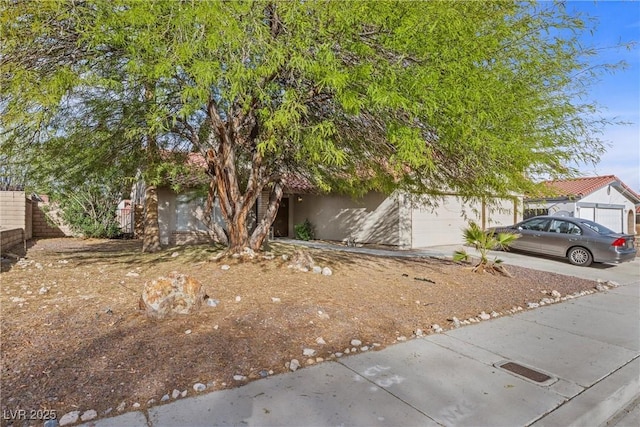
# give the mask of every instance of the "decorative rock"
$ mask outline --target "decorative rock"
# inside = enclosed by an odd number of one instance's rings
[[[307,357],[315,356],[317,352],[316,350],[308,348],[305,348],[303,351],[303,355]]]
[[[324,361],[324,358],[320,357],[316,357],[316,363],[320,363]]]
[[[598,283],[595,288],[597,290],[601,292],[607,290],[608,288],[609,287],[600,283]]]
[[[272,302],[275,303],[280,303],[281,301],[281,299],[277,297],[271,297]]]
[[[487,320],[491,318],[491,316],[485,312],[483,311],[482,311],[479,316],[481,320]]]
[[[181,397],[186,397],[187,395],[187,390],[185,390],[181,392]]]
[[[166,395],[163,395],[160,401],[163,402],[168,401],[170,398],[168,394],[164,394]]]
[[[344,354],[350,354],[351,352],[352,351],[348,348],[347,347],[344,351]]]
[[[455,328],[459,328],[461,326],[461,322],[460,321],[457,317],[453,317],[452,320],[453,324]]]
[[[244,381],[248,378],[246,376],[242,375],[234,375],[233,378],[236,381]]]
[[[300,364],[298,360],[296,359],[292,359],[289,364],[289,368],[290,370],[295,372],[300,366]]]
[[[236,296],[235,298],[235,302],[240,302],[241,300],[241,296]]]
[[[352,353],[355,353],[359,350],[355,347],[352,347],[351,350]]]
[[[313,258],[306,252],[302,250],[296,250],[291,257],[291,263],[287,266],[290,268],[305,272],[312,268],[315,264]]]
[[[178,257],[179,255],[179,253],[177,252],[173,252],[171,255],[172,258]]]
[[[80,411],[74,411],[67,413],[62,416],[59,422],[60,426],[64,426],[70,424],[76,423],[79,419]]]
[[[316,343],[320,345],[324,345],[326,344],[325,340],[321,337],[319,337],[316,339]]]
[[[127,402],[123,401],[116,407],[116,411],[121,412],[126,408],[126,403]]]
[[[193,332],[189,329],[185,331],[185,334],[190,334]]]
[[[156,403],[156,400],[152,398],[147,401],[147,406],[151,406]],[[167,399],[168,401],[168,395],[166,395]]]
[[[422,330],[423,329],[416,329],[415,333],[416,337],[422,337],[424,334]]]
[[[552,290],[551,292],[551,296],[555,298],[560,298],[561,296],[560,292],[559,292],[556,290]]]
[[[433,329],[435,333],[439,333],[443,332],[443,329],[437,324],[433,324],[431,328]]]
[[[343,356],[343,353],[340,352],[336,352],[335,355],[336,358],[339,358]]]
[[[315,274],[321,274],[323,270],[320,266],[313,266],[312,270],[311,271]]]
[[[609,280],[607,282],[606,280],[606,285],[608,285],[610,287],[618,287],[621,285],[618,282]]]
[[[49,288],[43,287],[41,287],[38,294],[43,295],[49,292]]]
[[[225,271],[230,269],[231,267],[229,265],[225,264],[221,266],[221,270],[225,270]]]
[[[191,313],[199,308],[203,300],[205,292],[203,286],[199,281],[192,277],[174,272],[171,272],[168,277],[161,277],[146,283],[139,304],[140,308],[145,310],[150,317],[161,319],[173,314],[187,314]]]
[[[58,427],[59,425],[59,424],[57,419],[49,419],[44,422],[43,427]]]
[[[195,383],[193,386],[194,391],[197,392],[201,392],[205,390],[207,388],[205,384],[201,383]]]
[[[219,305],[219,300],[211,299],[213,298],[208,298],[206,301],[207,306],[212,307],[217,307],[218,303]]]
[[[368,346],[364,346],[360,348],[361,353],[362,352],[365,352],[369,350],[369,347]]]
[[[176,389],[174,389],[171,396],[173,399],[177,399],[180,395],[180,391],[179,391]]]
[[[527,305],[528,308],[536,308],[540,306],[538,303],[536,303],[528,302]]]
[[[281,257],[283,261],[287,261],[289,260],[289,256],[285,254],[284,253]]]
[[[326,320],[330,319],[330,316],[326,313],[320,310],[318,310],[318,317],[322,319]]]
[[[86,411],[80,416],[81,421],[88,421],[97,418],[97,413],[94,409]]]
[[[308,360],[307,358],[306,364],[309,365],[313,365],[315,362],[315,360],[311,358],[309,358]]]
[[[400,336],[396,338],[397,341],[402,342],[406,341],[408,339],[404,336]]]
[[[498,317],[499,315],[500,314],[494,311],[493,310],[490,314],[492,318]]]
[[[141,404],[140,406],[140,403],[136,402],[132,404],[132,407],[138,409],[136,408],[140,408]]]
[[[352,339],[350,343],[351,343],[352,346],[359,346],[363,343],[359,340],[357,339]]]
[[[9,299],[13,302],[20,303],[27,301],[26,300],[25,298],[15,297],[11,297],[11,299]]]
[[[269,374],[269,372],[265,370],[263,370],[259,371],[259,373],[260,377],[264,378],[268,376]]]
[[[135,272],[129,272],[124,276],[131,277],[139,277],[139,274]]]
[[[322,275],[327,276],[331,276],[332,274],[332,270],[328,267],[324,267],[322,270]]]

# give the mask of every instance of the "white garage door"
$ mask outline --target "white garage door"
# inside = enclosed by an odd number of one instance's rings
[[[580,207],[579,214],[580,219],[585,219],[593,221],[595,220],[595,208],[591,207]]]
[[[599,208],[599,207],[595,209],[595,222],[596,222],[618,233],[622,233],[623,209],[615,209]]]
[[[461,216],[464,210],[468,216],[468,219],[472,219],[479,223],[479,220],[469,207],[465,208],[459,199],[454,197],[447,197],[439,206],[432,211],[431,207],[417,208],[412,208],[412,248],[423,247],[440,245],[461,244],[463,240],[462,235],[462,230],[468,226],[468,220]]]

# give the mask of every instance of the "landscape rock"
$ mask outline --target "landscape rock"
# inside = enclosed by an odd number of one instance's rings
[[[536,308],[540,306],[538,303],[536,303],[528,302],[527,305],[528,308]]]
[[[315,356],[317,352],[316,350],[308,348],[305,348],[303,351],[303,355],[307,357]]]
[[[242,375],[234,375],[233,378],[236,381],[244,381],[248,378],[246,376]]]
[[[331,276],[332,274],[332,270],[328,267],[324,267],[322,270],[322,275],[327,276]]]
[[[422,330],[422,329],[417,328],[419,329],[416,329],[415,333],[416,337],[422,337],[424,334]]]
[[[43,427],[58,427],[59,425],[59,424],[57,419],[49,419],[44,422]]]
[[[124,410],[126,407],[126,402],[124,401],[122,401],[116,408],[117,411],[120,412],[124,411]]]
[[[271,297],[272,302],[275,303],[280,303],[281,301],[281,299],[277,297]]]
[[[141,403],[135,402],[132,405],[132,407],[136,409],[140,408],[141,405],[139,404]]]
[[[323,270],[322,267],[318,266],[314,266],[312,269],[312,272],[315,274],[321,274]]]
[[[321,337],[319,337],[316,339],[316,343],[320,345],[324,345],[326,344],[325,340]]]
[[[139,274],[135,272],[129,272],[125,275],[128,277],[139,277]]]
[[[221,266],[221,270],[225,270],[225,271],[230,269],[231,267],[229,265],[225,264]]]
[[[81,421],[88,421],[97,418],[97,413],[94,409],[86,411],[80,416]]]
[[[312,257],[306,252],[302,250],[296,250],[292,255],[288,267],[297,270],[305,272],[313,268],[315,263]]]
[[[219,300],[211,299],[213,298],[208,298],[206,301],[207,306],[212,307],[217,307],[218,303],[219,305]]]
[[[431,328],[432,328],[435,333],[439,333],[443,332],[443,329],[437,324],[433,324]]]
[[[357,339],[352,339],[350,343],[351,343],[352,346],[359,346],[363,343],[359,340]]]
[[[177,399],[180,395],[180,391],[176,389],[174,389],[171,396],[173,399]]]
[[[296,359],[292,359],[289,364],[289,369],[294,372],[300,367],[300,364],[298,360]]]
[[[80,411],[73,411],[63,415],[60,419],[59,424],[61,426],[63,426],[75,423],[79,420]]]
[[[180,393],[181,397],[186,397],[187,395],[187,390],[185,390]]]
[[[455,328],[459,328],[461,326],[461,322],[460,321],[457,317],[453,317],[452,320],[453,324]]]
[[[168,394],[164,394],[166,395],[163,395],[160,401],[163,402],[167,401],[171,398],[170,397]]]
[[[485,312],[483,311],[482,311],[479,316],[481,320],[487,320],[491,318],[491,316]]]
[[[179,255],[179,253],[177,252],[173,252],[171,255],[172,258],[178,257]]]
[[[171,272],[167,277],[160,277],[144,284],[144,289],[139,304],[140,308],[144,310],[148,316],[159,319],[175,314],[188,314],[195,311],[201,306],[205,293],[204,288],[200,282],[193,277],[175,272]]]
[[[551,295],[554,298],[560,298],[561,296],[560,292],[559,292],[556,290],[552,290]]]

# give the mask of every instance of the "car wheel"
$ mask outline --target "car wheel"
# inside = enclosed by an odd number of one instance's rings
[[[579,266],[588,266],[592,264],[593,260],[591,253],[585,248],[581,247],[574,247],[569,250],[567,257],[571,264]]]

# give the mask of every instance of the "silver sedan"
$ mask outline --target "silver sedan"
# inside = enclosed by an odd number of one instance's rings
[[[521,236],[511,244],[510,248],[541,254],[560,257],[566,257],[572,264],[580,266],[589,266],[592,262],[613,263],[619,263],[631,261],[635,258],[637,251],[634,241],[634,236],[617,233],[599,224],[589,220],[570,217],[538,216],[508,227],[496,227],[489,230],[498,233],[508,233],[517,234]]]

